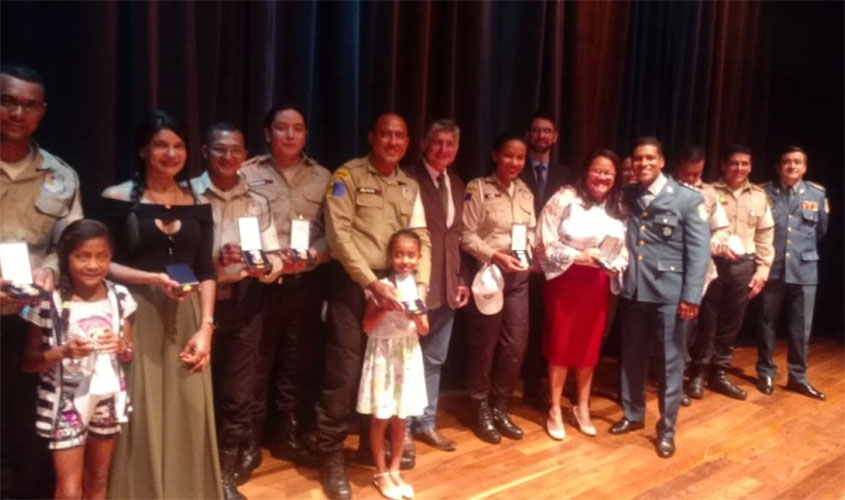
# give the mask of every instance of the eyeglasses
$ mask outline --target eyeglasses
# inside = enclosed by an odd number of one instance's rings
[[[246,149],[238,147],[232,148],[228,148],[221,146],[214,146],[208,149],[213,155],[221,157],[228,155],[232,157],[239,157],[247,155]]]
[[[34,114],[42,111],[45,107],[45,103],[41,101],[29,100],[22,101],[10,95],[0,95],[0,107],[7,112],[14,112],[19,107],[24,114]]]

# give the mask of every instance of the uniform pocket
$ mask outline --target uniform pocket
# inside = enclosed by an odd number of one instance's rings
[[[801,260],[804,261],[817,261],[819,260],[819,256],[817,251],[815,250],[808,250],[810,251],[805,251],[801,253]]]
[[[679,273],[683,272],[683,263],[681,260],[667,259],[662,259],[657,261],[657,270],[660,272],[672,272]]]
[[[662,215],[656,215],[654,219],[654,226],[658,235],[665,239],[669,239],[676,233],[678,224],[678,217],[674,214],[664,214]]]

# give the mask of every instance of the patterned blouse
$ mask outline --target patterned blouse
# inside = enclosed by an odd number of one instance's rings
[[[596,205],[586,208],[584,202],[577,194],[572,186],[564,186],[551,197],[542,211],[537,226],[536,239],[541,265],[547,279],[553,279],[563,274],[574,262],[576,257],[585,249],[598,247],[606,236],[618,238],[624,246],[625,236],[625,221],[611,217],[607,212],[604,204]],[[627,265],[629,252],[623,247],[621,252],[610,264],[619,271],[611,281],[611,292],[617,295],[621,288],[622,271]]]

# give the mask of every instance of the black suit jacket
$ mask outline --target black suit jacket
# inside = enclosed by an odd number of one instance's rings
[[[422,162],[409,171],[420,185],[420,193],[431,241],[431,274],[428,297],[426,301],[428,308],[437,308],[446,303],[454,310],[457,306],[457,286],[464,284],[461,265],[460,242],[465,184],[448,168],[446,172],[449,178],[455,213],[452,227],[446,227],[446,215],[437,187]]]
[[[542,209],[553,194],[562,186],[570,184],[574,181],[570,168],[560,163],[550,161],[547,177],[546,188],[542,198],[537,195],[537,189],[534,169],[530,159],[526,157],[526,163],[520,177],[526,184],[534,195],[535,212],[538,217]]]

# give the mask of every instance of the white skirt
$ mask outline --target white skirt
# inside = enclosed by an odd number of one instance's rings
[[[412,334],[386,338],[372,335],[368,339],[363,365],[358,397],[357,412],[364,414],[370,414],[380,419],[387,419],[394,416],[401,418],[422,415],[424,408],[428,405],[422,355],[416,332]]]

